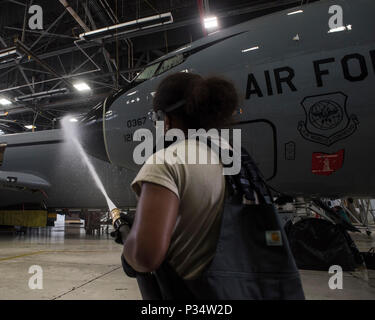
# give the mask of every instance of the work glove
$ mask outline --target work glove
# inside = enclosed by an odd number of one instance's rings
[[[130,232],[130,227],[127,225],[121,225],[118,230],[115,230],[110,233],[111,237],[113,237],[115,242],[119,244],[124,244],[126,239]]]

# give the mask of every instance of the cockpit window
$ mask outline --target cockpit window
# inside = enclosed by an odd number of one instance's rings
[[[179,54],[164,61],[158,70],[156,74],[159,75],[182,63],[184,61],[184,57],[183,54]]]
[[[149,66],[144,69],[138,76],[135,80],[136,83],[142,82],[146,80],[148,80],[157,75],[159,75],[167,71],[180,64],[184,61],[184,56],[183,54],[179,54],[161,62],[156,63]]]
[[[139,75],[135,80],[137,82],[141,82],[152,78],[154,75],[160,64],[160,62],[159,62],[145,68]]]

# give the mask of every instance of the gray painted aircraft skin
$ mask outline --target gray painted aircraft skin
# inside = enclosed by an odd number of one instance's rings
[[[133,133],[140,128],[152,129],[152,124],[146,117],[152,105],[152,97],[159,82],[167,75],[181,71],[198,73],[204,76],[220,75],[233,81],[240,95],[242,112],[235,116],[237,127],[241,128],[243,145],[254,157],[272,187],[288,195],[336,197],[352,196],[373,197],[375,193],[374,146],[375,84],[375,18],[375,2],[370,0],[341,0],[337,1],[323,1],[261,17],[228,29],[219,31],[156,60],[152,65],[166,61],[165,66],[182,57],[181,63],[142,82],[132,84],[131,88],[105,100],[98,118],[86,118],[86,124],[92,122],[103,131],[102,146],[84,144],[89,153],[96,155],[98,149],[102,149],[100,158],[109,158],[112,165],[91,157],[111,197],[118,206],[132,206],[136,202],[129,186],[139,168],[133,162],[133,151],[136,145],[132,140]],[[47,203],[49,207],[104,207],[105,202],[71,144],[53,141],[63,139],[60,130],[2,136],[0,142],[8,143],[0,173],[0,183],[8,185],[27,184],[30,188],[46,190],[48,196]],[[37,197],[44,197],[39,191],[32,195],[26,192],[1,190],[0,203],[22,202]],[[330,30],[328,22],[331,16],[328,9],[333,5],[340,5],[343,9],[344,30]],[[18,176],[18,182],[6,182],[8,177]],[[287,15],[295,10],[304,10],[300,13]],[[40,144],[24,146],[32,141]]]
[[[0,172],[0,199],[1,207],[21,203],[38,203],[43,200],[50,208],[106,208],[106,201],[99,190],[74,146],[66,139],[62,130],[52,130],[29,133],[25,133],[2,136],[0,141],[7,143],[2,166]],[[121,169],[108,163],[93,157],[89,157],[108,193],[116,204],[124,206],[131,206],[135,204],[135,198],[129,187],[131,179],[135,177],[135,173],[125,169]],[[13,182],[7,182],[13,178],[18,178]]]

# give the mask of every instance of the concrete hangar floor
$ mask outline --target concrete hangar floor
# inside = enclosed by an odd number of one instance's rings
[[[84,299],[123,300],[128,299],[135,300],[142,299],[135,280],[127,277],[123,272],[120,261],[122,248],[113,241],[109,235],[87,235],[82,225],[71,225],[56,221],[55,227],[39,228],[32,229],[24,235],[18,235],[0,234],[0,241],[0,300],[11,299],[79,300]],[[328,272],[304,270],[300,270],[306,298],[314,300],[329,299],[338,300],[342,299],[375,300],[375,271],[373,270],[344,273],[342,290],[331,290],[328,285],[331,276]],[[360,251],[366,251],[375,245],[375,231],[368,237],[365,232],[359,233],[351,234]],[[35,265],[41,267],[43,274],[42,289],[30,289],[29,282],[34,282],[32,278],[35,273]]]

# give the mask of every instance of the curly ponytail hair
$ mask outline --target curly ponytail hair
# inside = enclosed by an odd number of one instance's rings
[[[165,111],[171,106],[181,101],[186,101],[185,106],[166,113],[177,117],[183,121],[188,129],[203,129],[220,128],[230,123],[232,116],[238,105],[238,96],[234,85],[230,82],[224,79],[217,77],[213,77],[203,78],[196,74],[186,73],[180,72],[169,76],[160,83],[154,98],[154,109]]]

